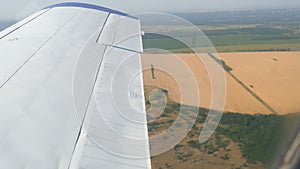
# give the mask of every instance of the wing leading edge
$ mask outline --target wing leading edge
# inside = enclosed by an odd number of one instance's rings
[[[0,168],[39,168],[76,168],[151,168],[146,118],[144,101],[142,73],[140,53],[142,52],[141,31],[139,20],[126,14],[106,8],[88,4],[76,3],[63,3],[48,7],[25,19],[0,33],[0,126]]]

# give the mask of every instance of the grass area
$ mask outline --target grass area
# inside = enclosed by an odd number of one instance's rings
[[[270,166],[273,160],[278,159],[279,152],[288,141],[294,129],[298,124],[300,117],[300,113],[285,115],[264,115],[260,114],[252,115],[230,112],[224,113],[219,125],[214,134],[208,141],[202,144],[199,144],[198,139],[201,129],[207,117],[208,109],[199,108],[198,116],[194,125],[183,141],[174,147],[174,151],[176,152],[183,147],[189,147],[203,153],[210,154],[214,156],[218,156],[217,153],[223,150],[227,150],[225,154],[221,154],[219,158],[223,160],[230,160],[230,157],[236,155],[231,153],[226,149],[230,143],[230,140],[238,145],[243,156],[247,161],[250,164],[262,163],[266,168]],[[181,105],[169,99],[168,100],[164,113],[157,119],[148,124],[149,135],[153,136],[166,130],[173,124],[177,117],[180,110]],[[179,154],[177,153],[178,158],[183,161],[187,161],[189,157],[193,157],[193,154],[181,150]],[[155,88],[151,86],[145,86],[145,97],[149,96],[149,92]],[[195,108],[190,106],[185,106],[186,109],[192,110]],[[146,99],[146,106],[150,108],[150,102]],[[167,96],[169,91],[163,90]],[[155,161],[155,156],[151,159]]]

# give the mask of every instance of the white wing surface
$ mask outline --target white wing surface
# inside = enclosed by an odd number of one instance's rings
[[[140,54],[142,50],[141,33],[140,23],[138,19],[120,12],[94,5],[79,3],[63,3],[48,7],[42,10],[5,30],[0,33],[0,168],[17,169],[64,169],[133,168],[151,168],[143,89],[142,71]]]

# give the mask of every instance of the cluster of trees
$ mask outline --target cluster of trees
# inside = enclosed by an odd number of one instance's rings
[[[297,113],[285,115],[274,115],[276,114],[267,115],[257,114],[253,115],[228,112],[224,113],[217,129],[213,137],[214,137],[214,144],[209,143],[199,144],[198,139],[197,139],[200,133],[202,124],[205,123],[207,115],[208,109],[199,108],[198,116],[194,125],[188,136],[187,146],[198,149],[204,148],[206,152],[213,153],[221,149],[225,149],[229,144],[229,139],[238,144],[244,157],[246,158],[248,163],[261,162],[267,166],[269,166],[272,162],[278,158],[283,149],[292,138],[294,132],[299,127],[300,113]],[[176,118],[175,114],[177,114],[180,110],[181,105],[170,100],[169,99],[165,111],[162,116],[165,117],[171,117],[161,121],[155,121],[148,124],[148,128],[149,132],[163,129],[173,123]],[[184,105],[185,109],[196,110],[191,107]],[[184,145],[179,145],[174,148],[178,149]],[[227,159],[230,157],[224,157],[222,158]]]
[[[225,136],[238,143],[239,147],[240,147],[244,157],[251,163],[259,161],[267,165],[277,158],[280,152],[284,146],[291,138],[292,133],[295,128],[299,125],[300,113],[278,116],[280,115],[264,115],[258,114],[254,115],[250,115],[235,113],[225,113],[223,116],[219,126],[216,131],[216,132]]]

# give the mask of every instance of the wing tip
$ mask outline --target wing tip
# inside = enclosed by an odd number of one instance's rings
[[[46,7],[42,9],[48,9],[60,7],[75,7],[91,9],[101,11],[107,12],[115,14],[132,18],[138,20],[138,18],[134,16],[128,14],[115,10],[101,6],[93,4],[78,2],[64,2],[62,3],[54,4]]]

